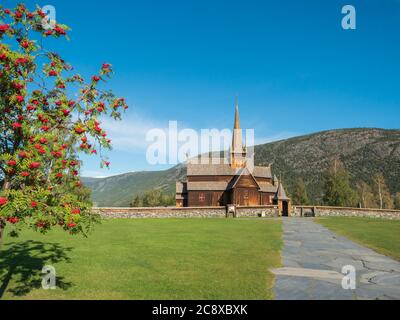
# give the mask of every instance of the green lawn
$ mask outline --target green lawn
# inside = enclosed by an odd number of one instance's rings
[[[29,230],[24,231],[18,239],[6,237],[3,249],[0,253],[0,298],[5,299],[205,299],[273,299],[271,289],[274,277],[267,269],[280,266],[280,256],[282,227],[280,220],[200,219],[134,219],[130,220],[104,220],[88,238],[72,236],[57,229],[44,236]],[[45,290],[41,288],[41,268],[47,264],[54,265],[57,273],[57,290]]]
[[[400,261],[400,220],[394,220],[376,219],[368,218],[342,217],[322,217],[315,220],[331,230],[347,237],[378,252],[394,258]]]

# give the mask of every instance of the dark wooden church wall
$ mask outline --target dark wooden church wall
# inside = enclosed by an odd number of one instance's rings
[[[270,205],[274,204],[272,203],[272,199],[274,195],[273,193],[261,193],[261,205]]]
[[[227,204],[223,201],[226,201],[227,196],[224,191],[189,191],[188,194],[188,206],[192,207],[203,206],[216,206],[225,205]]]
[[[235,188],[233,192],[234,192],[234,204],[238,205],[249,206],[253,206],[260,205],[260,194],[257,188]]]

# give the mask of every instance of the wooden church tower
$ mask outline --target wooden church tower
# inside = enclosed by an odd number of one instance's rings
[[[234,123],[232,142],[230,156],[230,164],[232,168],[237,169],[246,167],[247,148],[243,144],[242,135],[242,131],[240,125],[239,109],[238,102],[238,98],[236,98],[236,107]]]

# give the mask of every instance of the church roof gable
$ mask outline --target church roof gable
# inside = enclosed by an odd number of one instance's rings
[[[260,188],[260,187],[258,183],[254,177],[249,171],[247,168],[242,168],[232,181],[231,186],[230,188],[232,189],[236,187],[238,183],[244,175],[245,176],[250,176],[252,179],[254,183],[254,187],[255,185],[259,190]]]

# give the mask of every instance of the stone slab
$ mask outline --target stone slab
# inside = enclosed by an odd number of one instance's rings
[[[349,300],[354,299],[400,299],[400,262],[394,260],[336,234],[308,218],[283,218],[283,232],[284,247],[282,253],[283,268],[271,270],[276,274],[274,293],[276,299],[316,300],[327,299]],[[356,274],[356,290],[342,289],[341,280],[345,275],[340,272],[345,264],[355,266]]]

